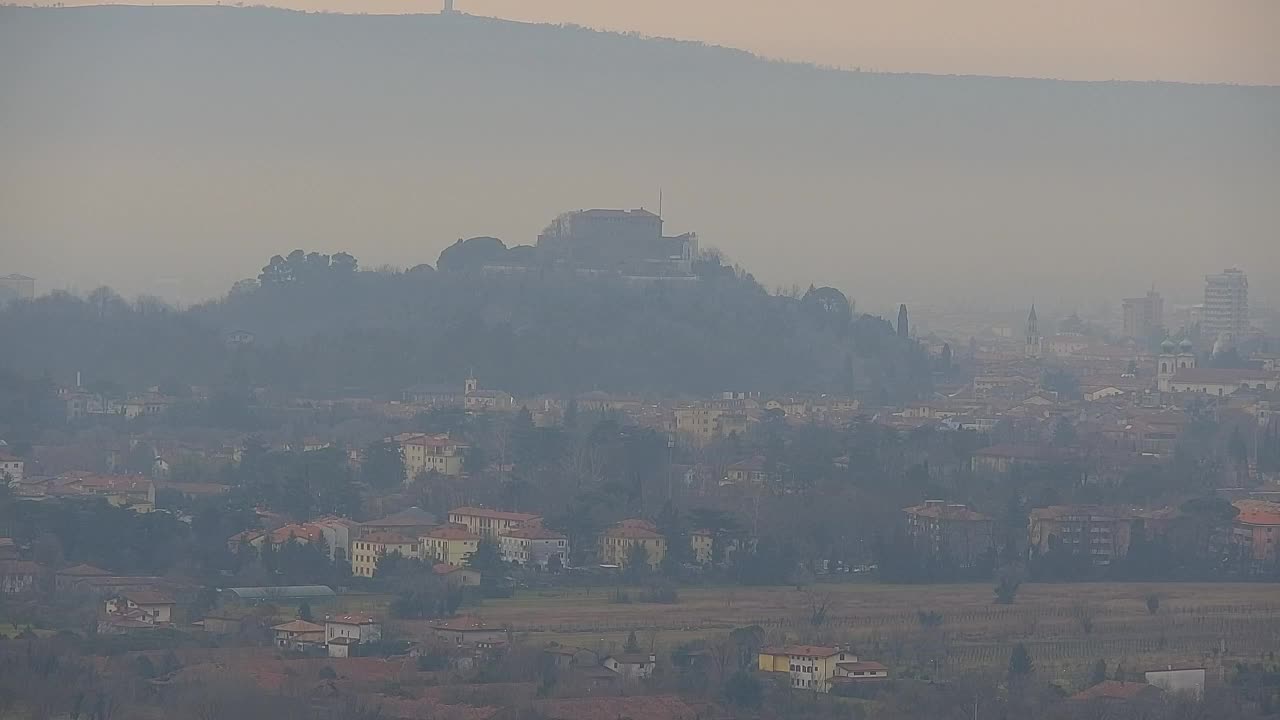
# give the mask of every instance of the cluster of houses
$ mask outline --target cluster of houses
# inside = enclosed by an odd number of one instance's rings
[[[438,573],[457,585],[479,585],[480,574],[466,567],[468,559],[476,551],[481,540],[489,540],[496,545],[504,562],[529,567],[567,566],[569,550],[567,536],[543,527],[539,515],[463,506],[451,511],[443,524],[432,514],[415,507],[375,520],[360,523],[344,518],[327,516],[304,523],[290,523],[271,530],[249,530],[239,533],[227,541],[233,553],[248,548],[260,549],[267,544],[277,550],[289,543],[322,543],[331,559],[348,561],[354,577],[373,578],[380,558],[396,553],[403,557],[432,563]]]
[[[25,475],[22,470],[24,464],[21,460],[9,463],[16,467],[16,474],[9,473],[14,479],[8,484],[15,497],[33,501],[54,500],[104,500],[113,507],[119,507],[142,513],[154,511],[156,502],[156,484],[152,479],[139,475],[120,475],[75,471],[64,473],[55,477],[41,477]]]
[[[1087,556],[1091,565],[1106,566],[1127,556],[1135,537],[1141,535],[1144,540],[1161,541],[1178,532],[1183,513],[1175,508],[1148,509],[1128,507],[1088,505],[1055,505],[1032,509],[1029,513],[1025,548],[1032,557],[1058,551]],[[932,500],[903,510],[906,531],[918,549],[932,557],[945,558],[961,567],[973,566],[994,551],[993,518],[963,505]],[[1237,514],[1228,524],[1216,528],[1206,549],[1221,552],[1229,551],[1258,567],[1272,567],[1277,560],[1280,543],[1280,503],[1247,497],[1233,501]]]
[[[306,522],[281,524],[271,529],[249,529],[228,538],[228,547],[232,552],[269,547],[278,551],[290,543],[321,545],[331,560],[349,562],[353,577],[374,578],[380,559],[397,552],[401,557],[427,562],[453,586],[479,586],[481,573],[469,567],[468,561],[483,539],[494,544],[503,562],[515,566],[554,570],[569,567],[569,539],[563,534],[545,527],[541,515],[467,506],[451,509],[445,523],[415,506],[380,519],[362,522],[330,515]],[[659,568],[668,552],[668,540],[650,520],[627,518],[601,531],[595,551],[597,562],[607,568],[623,568],[640,556],[653,569]],[[691,559],[702,566],[712,562],[716,538],[711,530],[696,529],[689,533],[688,542]],[[731,553],[736,545],[731,541],[725,551]]]

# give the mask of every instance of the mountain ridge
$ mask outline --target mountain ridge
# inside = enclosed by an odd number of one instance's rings
[[[1066,273],[1093,274],[1098,293],[1118,297],[1155,282],[1174,296],[1195,297],[1201,275],[1225,263],[1253,268],[1260,288],[1279,284],[1280,252],[1266,244],[1280,215],[1267,198],[1280,192],[1280,93],[1272,87],[855,72],[775,60],[703,43],[467,16],[333,14],[262,8],[100,6],[62,9],[0,8],[0,89],[12,100],[0,131],[0,147],[17,159],[2,181],[11,191],[0,233],[29,243],[1,259],[53,284],[113,284],[127,291],[158,291],[156,278],[167,278],[186,301],[209,297],[257,270],[234,259],[255,256],[264,246],[348,248],[373,265],[427,263],[457,238],[486,234],[524,245],[559,211],[582,207],[654,207],[661,189],[672,230],[692,230],[774,284],[819,282],[886,305],[958,298],[1017,305],[1031,295],[1068,304],[1083,298]],[[90,269],[71,276],[58,257],[82,256]],[[904,256],[930,260],[905,273]]]

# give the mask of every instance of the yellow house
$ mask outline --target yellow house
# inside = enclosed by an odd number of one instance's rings
[[[448,515],[449,523],[462,526],[472,533],[488,539],[495,540],[507,531],[539,523],[542,516],[526,513],[512,512],[465,506],[451,510]]]
[[[476,552],[481,536],[459,527],[442,527],[430,531],[421,538],[422,554],[424,558],[455,567],[462,566],[469,555]]]
[[[696,446],[705,446],[719,437],[719,418],[727,412],[717,408],[694,406],[674,409],[674,431],[682,438]]]
[[[825,693],[830,691],[833,678],[840,674],[840,663],[858,663],[858,657],[837,646],[790,645],[779,647],[763,647],[759,653],[759,667],[760,671],[788,674],[791,688]]]
[[[413,482],[419,474],[432,471],[448,476],[456,476],[462,473],[464,456],[467,445],[452,439],[447,434],[435,435],[414,433],[398,436],[394,439],[399,441],[403,450],[407,484]]]
[[[379,558],[395,551],[407,558],[420,558],[419,545],[417,539],[389,533],[374,532],[351,542],[351,562],[352,574],[357,577],[370,578],[374,576]]]
[[[648,563],[652,568],[657,568],[664,559],[666,551],[666,540],[646,521],[624,521],[605,531],[601,538],[600,560],[602,564],[625,566],[634,546],[642,546],[647,553]]]

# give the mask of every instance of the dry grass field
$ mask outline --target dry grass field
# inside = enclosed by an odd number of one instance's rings
[[[680,589],[677,604],[612,603],[613,589],[530,591],[510,600],[489,600],[475,612],[489,624],[509,626],[515,633],[536,642],[552,640],[604,650],[615,649],[632,629],[660,650],[697,638],[710,638],[742,625],[762,625],[771,640],[851,643],[865,657],[880,659],[898,670],[942,677],[973,669],[1003,669],[1013,643],[1026,643],[1040,671],[1077,686],[1097,659],[1132,670],[1171,665],[1204,665],[1212,670],[1280,650],[1280,590],[1275,585],[1143,583],[1023,584],[1013,605],[994,605],[991,584],[900,586],[871,583],[818,584],[798,591],[795,587],[720,587]],[[927,628],[918,616],[921,611],[941,614],[941,623]],[[424,637],[427,623],[402,623],[406,633]],[[813,609],[826,606],[826,622],[812,623]],[[1160,599],[1158,611],[1149,613],[1146,600],[1152,593]]]

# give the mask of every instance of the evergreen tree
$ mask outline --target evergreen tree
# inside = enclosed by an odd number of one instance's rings
[[[725,685],[724,694],[727,701],[733,705],[746,708],[756,708],[760,706],[763,696],[763,686],[757,677],[749,672],[738,670]]]
[[[1034,663],[1027,649],[1024,644],[1019,643],[1014,646],[1009,661],[1008,673],[1011,680],[1027,677],[1034,671]]]
[[[626,653],[639,653],[641,650],[635,630],[631,630],[623,647],[623,651]]]
[[[313,622],[314,619],[311,606],[308,601],[305,600],[300,603],[297,614],[299,619],[308,622]]]
[[[406,474],[403,449],[399,444],[386,441],[381,441],[367,446],[361,469],[362,477],[369,485],[380,488],[391,488],[406,481]]]
[[[897,335],[902,338],[909,338],[909,324],[906,304],[901,304],[899,309],[897,321]]]
[[[1107,668],[1105,659],[1098,659],[1092,667],[1088,684],[1092,686],[1107,680]]]

